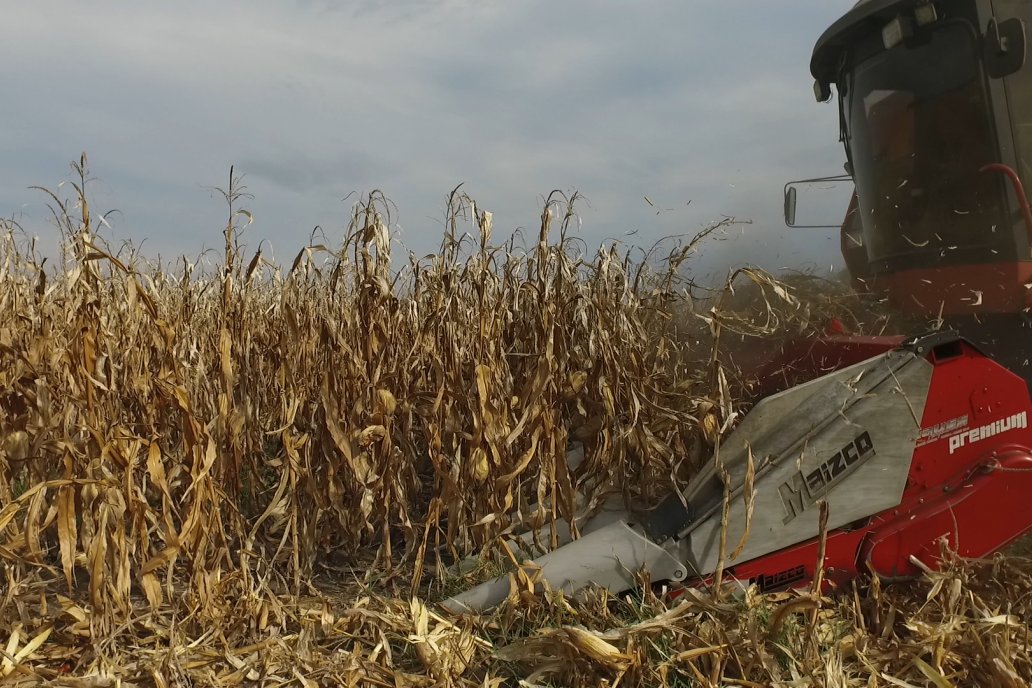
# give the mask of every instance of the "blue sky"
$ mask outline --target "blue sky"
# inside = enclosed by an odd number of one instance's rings
[[[643,247],[667,234],[692,234],[725,214],[753,221],[705,247],[694,268],[713,275],[739,264],[812,269],[822,274],[841,267],[834,231],[785,229],[781,217],[781,186],[790,179],[842,172],[835,107],[814,102],[808,64],[813,43],[826,26],[848,9],[853,0],[669,0],[608,1],[336,0],[128,2],[28,2],[6,15],[0,90],[6,95],[0,132],[0,213],[44,238],[53,237],[41,195],[29,185],[55,186],[71,177],[68,163],[86,150],[91,163],[95,209],[119,209],[106,236],[143,245],[145,254],[170,258],[219,246],[225,211],[208,187],[225,184],[230,164],[243,174],[255,220],[244,239],[253,250],[263,240],[266,254],[288,262],[318,224],[331,241],[340,239],[355,193],[381,188],[398,207],[393,232],[399,251],[430,252],[439,242],[446,195],[458,183],[494,216],[496,239],[519,227],[534,229],[544,195],[554,189],[583,193],[580,236],[592,248],[608,238]]]

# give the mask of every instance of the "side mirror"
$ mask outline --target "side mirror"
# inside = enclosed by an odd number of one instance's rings
[[[785,225],[792,228],[841,228],[841,221],[825,222],[820,216],[839,212],[849,201],[849,195],[853,193],[852,177],[848,175],[832,176],[792,181],[785,184],[783,208]],[[798,217],[800,189],[802,193],[802,201],[803,217],[801,224]]]
[[[1021,69],[1025,60],[1026,50],[1025,29],[1024,22],[1018,18],[1013,18],[1001,21],[994,18],[989,21],[984,39],[983,58],[987,74],[992,78],[1001,78],[1014,73]]]
[[[784,216],[786,226],[791,227],[795,225],[797,193],[796,187],[790,185],[785,187],[784,198]]]
[[[819,102],[826,102],[832,98],[830,83],[826,83],[816,79],[813,86],[815,99]]]

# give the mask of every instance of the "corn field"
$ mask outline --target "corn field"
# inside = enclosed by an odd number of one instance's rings
[[[76,163],[72,197],[46,193],[63,252],[48,265],[16,222],[4,222],[0,246],[0,677],[13,685],[706,686],[1026,685],[1032,678],[1027,622],[1032,612],[1032,567],[1020,556],[954,564],[907,587],[857,589],[832,597],[798,593],[733,598],[700,589],[673,604],[644,590],[618,599],[599,590],[578,601],[525,590],[484,618],[448,616],[435,602],[468,582],[450,564],[476,554],[487,571],[504,564],[505,538],[521,527],[547,527],[614,495],[649,504],[687,482],[710,457],[711,446],[748,408],[752,383],[740,362],[785,338],[818,332],[832,315],[853,331],[880,332],[888,321],[830,282],[778,281],[759,270],[742,267],[714,290],[693,283],[688,266],[710,235],[736,222],[726,218],[662,254],[606,247],[589,256],[575,236],[577,197],[554,193],[544,203],[536,236],[493,237],[492,216],[457,188],[447,197],[447,226],[436,254],[398,259],[388,198],[375,191],[354,204],[339,242],[303,246],[289,267],[245,251],[248,194],[230,171],[223,254],[213,267],[184,259],[166,266],[150,262],[130,245],[115,250],[103,239],[101,216],[90,206],[85,156]],[[571,446],[584,453],[576,467],[566,462]]]

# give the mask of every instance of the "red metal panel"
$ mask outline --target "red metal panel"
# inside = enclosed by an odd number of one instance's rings
[[[941,498],[929,500],[876,527],[861,551],[861,566],[869,560],[872,570],[887,578],[916,575],[921,571],[910,559],[912,555],[933,570],[941,564],[940,540],[944,540],[949,549],[966,558],[981,558],[998,550],[1032,529],[1032,510],[1029,498],[1032,493],[1032,456],[1026,448],[1007,450],[1002,456],[979,469],[969,479],[957,481],[948,486],[948,491],[939,490]]]
[[[1032,262],[1023,261],[1006,263],[945,266],[932,268],[908,270],[868,277],[872,292],[885,291],[891,304],[905,312],[925,316],[936,314],[947,316],[967,314],[1018,313],[1032,305],[1032,292],[1025,286],[1032,281]]]

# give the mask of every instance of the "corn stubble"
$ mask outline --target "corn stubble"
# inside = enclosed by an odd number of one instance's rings
[[[737,373],[731,350],[815,331],[829,314],[864,332],[886,325],[829,284],[778,282],[756,269],[737,270],[711,297],[684,278],[684,265],[706,236],[735,221],[717,223],[660,259],[605,248],[586,258],[570,234],[576,198],[553,193],[544,204],[537,236],[494,241],[490,214],[457,189],[448,197],[446,230],[438,252],[398,267],[391,262],[390,203],[376,191],[355,204],[342,242],[306,245],[286,269],[242,250],[239,239],[250,219],[246,191],[230,171],[224,257],[207,273],[186,259],[170,267],[151,265],[129,246],[113,252],[96,232],[104,219],[88,207],[86,157],[81,158],[69,200],[47,192],[64,245],[60,265],[49,270],[16,224],[6,224],[0,250],[0,676],[13,685],[360,685],[405,686],[597,685],[1026,685],[1032,675],[1028,639],[1032,584],[1025,559],[959,562],[912,585],[847,591],[830,599],[808,594],[730,596],[702,590],[669,604],[648,590],[618,599],[596,590],[575,601],[531,589],[523,572],[513,578],[513,593],[496,613],[476,619],[450,617],[433,602],[479,574],[458,575],[449,564],[479,554],[482,576],[506,566],[506,538],[523,526],[547,526],[616,494],[647,504],[686,482],[712,456],[711,446],[748,409],[748,380]],[[565,460],[570,445],[585,457],[572,469]]]

